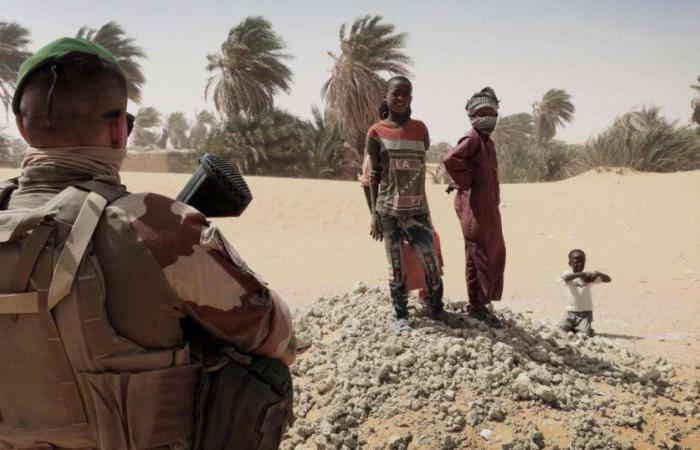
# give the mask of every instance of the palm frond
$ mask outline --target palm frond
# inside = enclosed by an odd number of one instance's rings
[[[30,42],[28,30],[15,22],[0,22],[0,99],[7,113],[12,103],[12,99],[16,85],[17,75],[20,65],[32,54],[26,49]]]
[[[698,76],[697,79],[697,83],[693,85],[689,86],[693,89],[700,91],[700,76]]]
[[[339,29],[340,47],[340,55],[329,52],[334,61],[331,77],[324,83],[321,93],[327,109],[335,119],[342,122],[345,140],[361,154],[364,135],[371,124],[377,120],[376,111],[383,97],[385,88],[384,76],[399,75],[410,75],[409,68],[411,61],[404,51],[407,38],[406,33],[397,33],[393,24],[383,22],[382,16],[367,16],[356,18],[350,26],[343,24]]]
[[[183,112],[174,112],[167,116],[165,120],[165,130],[167,130],[170,141],[174,149],[182,149],[187,145],[188,139],[188,133],[190,126],[188,121]]]
[[[533,115],[535,119],[537,141],[541,146],[552,140],[556,134],[557,127],[562,127],[567,123],[572,121],[575,108],[568,93],[560,89],[551,89],[543,96],[542,100],[533,104]]]
[[[694,98],[691,102],[691,108],[693,109],[693,113],[691,119],[694,122],[698,125],[700,125],[700,96]]]
[[[160,134],[154,129],[162,125],[162,118],[160,112],[154,107],[141,107],[137,112],[134,125],[134,129],[131,136],[131,142],[133,146],[148,148],[156,147]]]
[[[187,148],[199,150],[206,144],[209,133],[213,130],[217,123],[215,116],[210,111],[204,110],[195,114],[195,121],[190,130],[187,140]]]
[[[9,166],[12,162],[12,158],[10,142],[9,136],[8,136],[0,129],[0,167],[5,166]]]
[[[217,111],[228,116],[234,116],[242,113],[256,114],[273,106],[274,96],[280,92],[289,92],[292,79],[291,69],[283,62],[292,57],[284,52],[286,45],[283,39],[275,33],[269,21],[260,16],[246,18],[238,25],[230,30],[227,40],[221,45],[221,54],[211,54],[207,56],[208,63],[205,70],[213,74],[208,80],[205,90],[205,98],[212,98]]]
[[[661,116],[659,107],[653,106],[631,111],[616,119],[611,127],[589,141],[586,150],[587,164],[592,167],[628,167],[642,171],[669,172],[681,170],[691,170],[700,168],[700,136],[688,127],[679,127],[677,121],[669,122]]]
[[[497,145],[508,145],[513,142],[520,141],[524,141],[533,138],[535,134],[534,117],[528,113],[517,113],[511,115],[500,117],[496,127],[491,136]]]
[[[306,145],[308,152],[307,160],[306,175],[315,178],[352,179],[355,175],[358,164],[353,151],[344,141],[342,126],[326,112],[322,113],[315,105],[312,109],[312,121],[307,124],[305,128]]]
[[[162,120],[160,112],[154,107],[141,107],[137,112],[135,122],[135,126],[143,128],[150,128],[162,125]]]
[[[141,89],[145,81],[139,60],[148,58],[142,48],[136,45],[135,39],[128,37],[123,27],[113,20],[98,29],[91,28],[87,26],[83,26],[78,32],[76,36],[82,38],[92,41],[104,47],[111,52],[121,67],[125,74],[129,99],[137,103],[141,101]]]

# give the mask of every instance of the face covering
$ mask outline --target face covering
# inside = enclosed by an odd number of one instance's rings
[[[491,133],[495,129],[497,122],[497,116],[478,116],[476,117],[470,117],[471,125],[478,131],[485,133]]]
[[[88,175],[92,178],[115,184],[120,184],[119,170],[126,155],[126,149],[116,149],[108,147],[95,147],[85,146],[81,147],[41,148],[30,148],[25,155],[22,165],[22,169],[38,166],[51,166],[69,169],[81,174]]]

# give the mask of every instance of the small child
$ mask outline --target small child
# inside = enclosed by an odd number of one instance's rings
[[[592,328],[592,309],[593,305],[590,290],[592,284],[597,284],[601,282],[608,283],[611,281],[611,277],[606,274],[597,271],[591,272],[584,272],[586,257],[585,253],[579,249],[570,250],[568,257],[569,261],[568,263],[572,270],[564,272],[560,279],[566,285],[567,295],[567,299],[566,316],[560,324],[560,328],[566,331],[570,331],[590,337],[594,335],[594,331]]]

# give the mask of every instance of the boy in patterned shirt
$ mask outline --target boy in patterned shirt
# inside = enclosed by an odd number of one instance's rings
[[[410,118],[410,105],[412,98],[412,84],[404,77],[394,77],[388,81],[386,99],[389,112],[388,117],[374,124],[368,132],[366,143],[366,153],[369,157],[371,207],[373,214],[370,235],[377,240],[384,240],[390,275],[389,285],[396,318],[395,329],[398,333],[412,330],[408,319],[406,271],[402,261],[402,243],[404,236],[418,255],[424,270],[428,295],[429,313],[432,318],[443,321],[453,328],[463,325],[459,317],[444,310],[443,299],[443,286],[439,268],[439,262],[434,244],[425,190],[425,158],[429,143],[428,131],[424,123]]]

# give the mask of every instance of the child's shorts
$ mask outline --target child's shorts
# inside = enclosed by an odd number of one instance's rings
[[[593,336],[594,332],[592,328],[592,311],[567,311],[566,316],[560,324],[560,328],[566,331],[571,331],[580,334],[584,334],[587,336]]]

